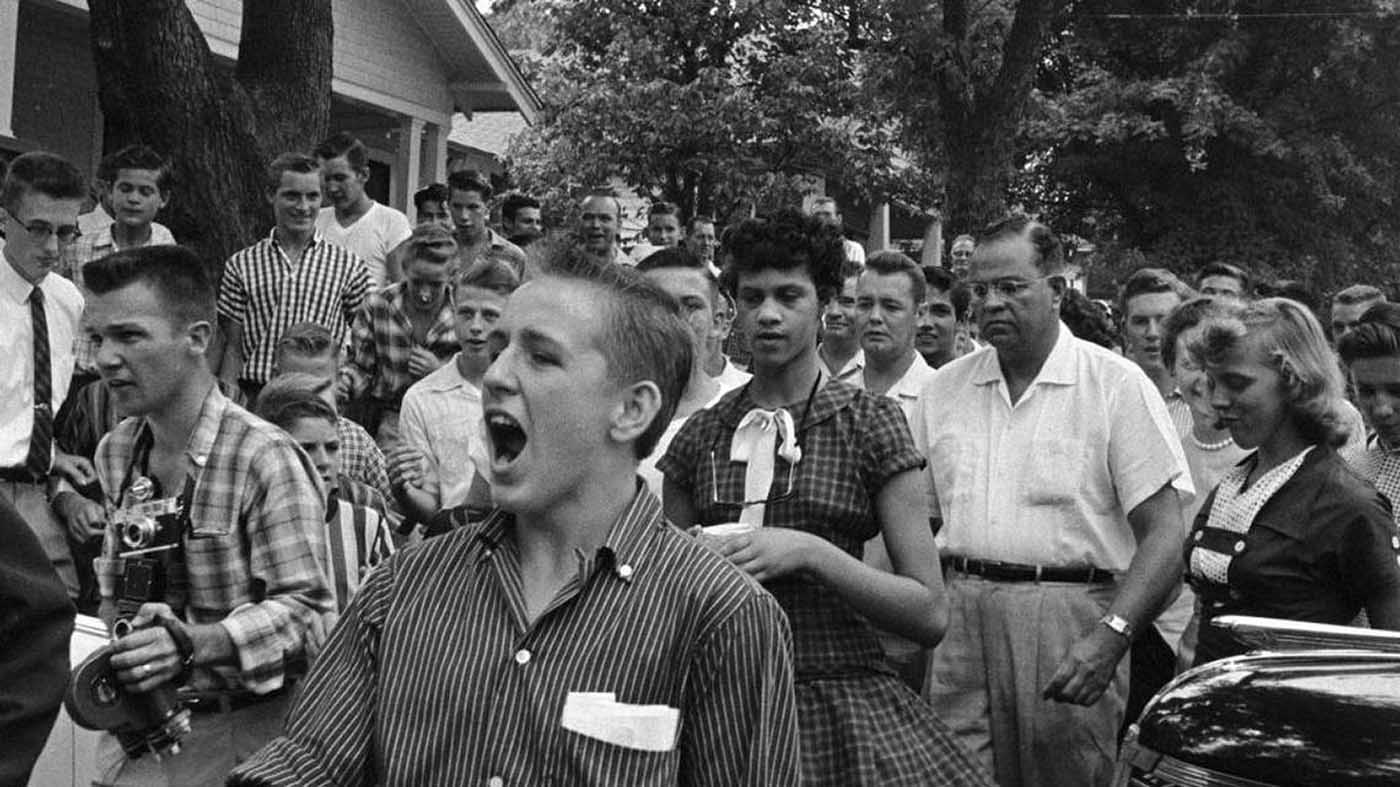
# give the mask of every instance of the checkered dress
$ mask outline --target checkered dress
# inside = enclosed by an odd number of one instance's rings
[[[828,587],[792,576],[765,584],[787,613],[792,627],[804,785],[978,785],[992,782],[929,707],[893,674],[870,624]],[[859,559],[864,542],[880,533],[875,504],[876,494],[893,475],[925,466],[897,404],[834,380],[817,392],[806,415],[795,409],[803,455],[794,469],[777,457],[770,500],[787,492],[790,468],[794,495],[766,504],[764,526],[797,528],[821,536]],[[741,418],[755,406],[745,386],[691,417],[657,465],[667,478],[688,490],[700,524],[710,525],[737,520],[743,497],[746,465],[729,461],[730,443]]]
[[[1391,503],[1396,523],[1400,526],[1400,450],[1385,447],[1378,438],[1374,438],[1366,451],[1353,466],[1362,477],[1373,484]]]

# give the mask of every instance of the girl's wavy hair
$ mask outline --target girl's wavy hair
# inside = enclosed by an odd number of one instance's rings
[[[1241,350],[1248,341],[1278,373],[1289,400],[1289,411],[1293,424],[1303,438],[1311,444],[1341,445],[1349,438],[1341,408],[1344,388],[1340,367],[1320,322],[1305,305],[1286,298],[1267,298],[1250,303],[1235,313],[1208,315],[1187,348],[1193,359],[1206,366],[1222,363],[1228,354]]]

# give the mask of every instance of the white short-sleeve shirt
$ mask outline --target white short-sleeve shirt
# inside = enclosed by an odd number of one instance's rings
[[[367,271],[375,288],[379,288],[391,283],[387,279],[387,258],[394,249],[411,235],[412,228],[406,215],[395,209],[374,201],[369,211],[347,227],[340,224],[332,207],[321,208],[316,219],[316,229],[325,240],[347,249],[365,261]]]
[[[1187,501],[1195,495],[1182,449],[1161,395],[1137,365],[1105,349],[1075,338],[1066,326],[1059,324],[1056,344],[1039,373],[1013,407],[995,348],[985,347],[939,368],[928,380],[914,409],[912,429],[916,443],[927,457],[932,496],[944,523],[937,539],[943,555],[1051,566],[1093,566],[1117,572],[1126,572],[1137,546],[1126,515],[1168,483]]]

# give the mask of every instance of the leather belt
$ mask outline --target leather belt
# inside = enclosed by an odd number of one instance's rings
[[[45,479],[37,478],[26,468],[22,467],[15,467],[13,468],[5,467],[0,469],[0,481],[15,483],[21,483],[40,484],[45,482]]]
[[[1110,571],[1094,567],[1062,567],[1020,564],[950,556],[941,560],[943,568],[995,581],[1018,582],[1049,582],[1095,584],[1110,583],[1114,581],[1114,574]]]

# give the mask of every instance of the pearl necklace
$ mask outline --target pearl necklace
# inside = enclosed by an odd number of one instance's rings
[[[1204,451],[1216,451],[1224,449],[1233,443],[1233,437],[1228,435],[1221,441],[1209,443],[1202,442],[1195,434],[1193,429],[1190,434],[1190,438],[1193,445],[1198,449]]]

